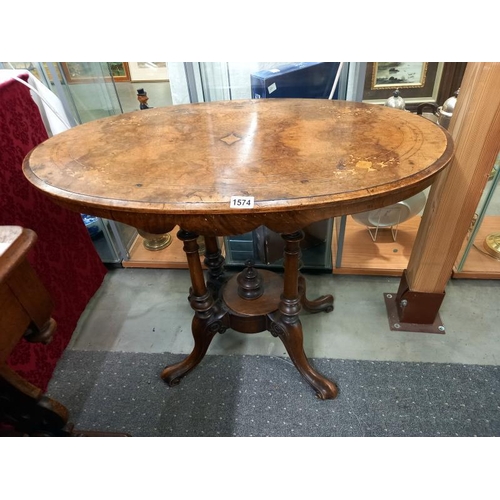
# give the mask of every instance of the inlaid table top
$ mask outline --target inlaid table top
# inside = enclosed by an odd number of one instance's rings
[[[259,99],[181,105],[137,111],[89,122],[52,137],[37,147],[26,157],[23,168],[26,176],[32,183],[60,204],[75,211],[117,220],[151,232],[164,233],[176,225],[201,234],[221,235],[240,234],[264,224],[276,232],[295,231],[312,222],[339,215],[370,210],[401,201],[429,186],[438,172],[451,160],[454,144],[447,131],[428,120],[410,113],[385,107],[352,102],[314,99]],[[235,209],[231,204],[231,197],[253,197],[253,205]]]

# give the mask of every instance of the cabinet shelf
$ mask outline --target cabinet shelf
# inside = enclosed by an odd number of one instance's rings
[[[484,253],[483,248],[483,243],[487,235],[491,233],[500,231],[500,216],[486,216],[483,221],[474,241],[474,245],[471,249],[468,255],[462,270],[458,272],[458,261],[454,267],[453,278],[486,279],[500,279],[500,261]],[[467,242],[466,240],[459,255],[463,254]]]
[[[136,238],[129,251],[130,258],[122,261],[123,268],[145,268],[180,269],[188,269],[186,255],[183,249],[183,242],[176,237],[179,227],[175,227],[170,233],[172,237],[172,241],[170,245],[162,250],[152,251],[146,249],[143,244],[144,238],[139,235]],[[219,238],[219,245],[224,256],[223,239]],[[203,263],[204,256],[200,255],[203,269],[207,269]]]
[[[340,218],[335,219],[335,229],[332,244],[333,274],[369,275],[400,276],[407,267],[410,255],[421,220],[420,216],[415,217],[399,225],[397,229],[396,241],[394,241],[390,228],[379,228],[376,241],[373,241],[366,226],[360,224],[353,220],[351,216],[347,216],[343,246],[339,244],[339,236]],[[338,266],[337,257],[339,253],[340,246],[342,246],[340,267]]]
[[[147,268],[188,269],[185,253],[183,251],[183,243],[175,237],[175,231],[171,231],[172,241],[170,245],[162,250],[154,251],[147,250],[143,244],[144,238],[139,235],[136,238],[129,251],[130,256],[128,260],[123,260],[122,265],[126,268]]]

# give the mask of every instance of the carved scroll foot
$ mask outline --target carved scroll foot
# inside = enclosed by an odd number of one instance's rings
[[[165,367],[161,374],[161,378],[170,386],[174,386],[180,383],[180,379],[184,376],[198,365],[204,357],[215,334],[219,332],[222,333],[227,329],[223,316],[219,318],[212,316],[209,320],[194,316],[192,323],[192,331],[195,344],[192,352],[181,362]]]
[[[272,313],[269,317],[271,321],[271,325],[270,330],[273,335],[279,337],[283,343],[293,363],[300,373],[313,388],[316,392],[317,397],[322,400],[329,399],[334,399],[338,393],[338,388],[334,383],[324,377],[312,368],[305,354],[303,347],[303,335],[302,326],[300,320],[290,323],[284,322],[279,313]]]
[[[333,311],[334,307],[333,304],[335,298],[331,295],[325,295],[318,298],[314,300],[308,300],[306,296],[306,282],[304,276],[299,276],[298,281],[298,286],[301,306],[307,311],[311,313],[324,312],[328,313]]]

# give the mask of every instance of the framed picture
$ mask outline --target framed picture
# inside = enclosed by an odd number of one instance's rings
[[[416,62],[412,63],[402,62],[391,63],[385,62],[373,62],[367,64],[367,67],[363,97],[363,101],[373,102],[381,104],[392,95],[395,90],[399,89],[402,97],[408,102],[415,100],[422,102],[433,102],[436,98],[443,67],[443,63],[433,62]]]
[[[111,75],[114,81],[130,81],[130,74],[129,67],[127,62],[110,62],[106,63],[96,62],[62,62],[61,64],[66,79],[68,83],[89,83],[90,81],[103,78],[107,81],[111,81]]]
[[[129,62],[128,64],[130,69],[131,81],[135,82],[146,81],[169,81],[168,67],[166,62]]]
[[[363,96],[363,103],[384,104],[397,88],[406,103],[406,109],[413,111],[422,103],[435,103],[440,105],[459,88],[467,63],[431,62],[372,62],[367,64]]]
[[[126,62],[108,62],[108,65],[113,78],[116,81],[130,81],[130,75],[129,64]]]
[[[429,62],[374,62],[372,70],[372,79],[371,90],[380,89],[409,88],[424,88],[427,74]]]

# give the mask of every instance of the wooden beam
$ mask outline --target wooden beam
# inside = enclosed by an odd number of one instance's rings
[[[483,63],[467,63],[459,96],[449,129],[455,143],[455,155],[449,167],[441,173],[432,187],[408,265],[406,279],[409,290],[421,293],[443,293],[452,273],[453,268],[499,151],[500,141],[500,63],[489,62]]]

